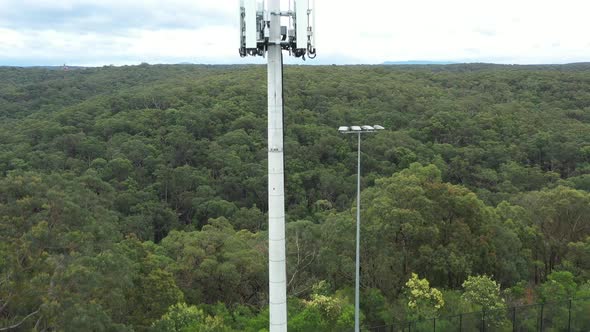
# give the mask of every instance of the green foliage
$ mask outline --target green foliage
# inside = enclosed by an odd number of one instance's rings
[[[500,294],[500,286],[493,279],[485,275],[480,276],[469,276],[462,285],[464,289],[462,296],[462,300],[486,311],[493,311],[503,309],[505,308],[505,303]]]
[[[504,311],[506,308],[505,300],[500,296],[500,285],[495,282],[491,277],[484,275],[479,276],[469,276],[462,285],[465,290],[461,296],[462,300],[471,305],[477,310],[481,310],[485,316],[487,325],[496,328],[508,325]]]
[[[552,301],[561,301],[569,299],[573,297],[576,293],[577,285],[574,280],[574,276],[570,272],[564,271],[555,271],[550,274],[547,281],[540,286],[539,291],[540,295],[540,299],[545,302]]]
[[[351,300],[344,293],[338,292],[331,295],[324,295],[315,293],[311,295],[311,299],[307,301],[302,301],[298,312],[289,318],[289,330],[304,332],[317,330],[324,331],[342,331],[354,326],[354,306]],[[321,289],[321,287],[316,287],[316,291]]]
[[[205,314],[195,306],[187,306],[186,303],[179,303],[170,307],[166,313],[157,321],[152,324],[152,328],[157,331],[168,332],[178,332],[187,327],[193,324],[203,322]]]
[[[566,262],[565,266],[571,266],[571,268],[580,280],[589,280],[590,276],[590,237],[587,237],[584,241],[574,242],[570,242],[568,245],[567,264]]]
[[[535,278],[544,280],[562,261],[568,254],[569,249],[568,244],[584,240],[590,230],[587,226],[590,222],[590,193],[566,187],[560,186],[556,188],[530,192],[520,195],[515,201],[518,205],[522,206],[528,211],[531,225],[531,245],[535,259],[543,263],[542,268],[535,267]]]
[[[189,306],[184,303],[178,303],[178,304],[171,306],[165,314],[157,321],[152,324],[152,330],[160,332],[221,332],[232,331],[224,325],[223,320],[218,317],[213,317],[206,315],[203,311],[195,306]]]
[[[143,326],[149,326],[152,321],[164,313],[171,304],[179,302],[183,300],[183,294],[175,284],[172,274],[157,268],[146,275],[141,275],[136,281],[136,290],[130,296],[133,302],[132,313],[130,318],[136,325]]]
[[[236,232],[225,217],[211,220],[201,231],[187,232],[172,231],[161,243],[161,248],[175,263],[175,277],[178,284],[191,303],[207,303],[211,304],[221,301],[225,303],[258,303],[257,297],[262,295],[260,292],[266,277],[266,268],[264,262],[263,252],[264,248],[258,236],[247,231]]]
[[[436,317],[438,312],[441,310],[445,303],[441,292],[435,288],[431,288],[427,279],[419,279],[418,275],[413,272],[411,278],[406,283],[406,296],[408,300],[407,304],[409,313],[411,319],[427,319]]]
[[[379,326],[393,323],[396,312],[395,308],[385,296],[377,289],[366,289],[361,296],[362,301],[360,304],[361,310],[365,317],[366,326]]]
[[[548,301],[588,294],[590,217],[590,116],[590,70],[588,65],[511,67],[475,64],[444,66],[321,66],[285,67],[285,155],[288,276],[290,300],[289,317],[294,330],[346,330],[352,325],[351,291],[354,280],[354,251],[356,179],[356,141],[334,129],[343,124],[383,124],[388,130],[362,138],[361,303],[366,327],[407,319],[402,291],[414,271],[445,293],[445,302],[461,308],[485,304],[477,302],[462,303],[457,298],[462,283],[474,275],[493,275],[512,304]],[[177,303],[187,303],[173,312],[192,317],[195,308],[203,313],[192,330],[214,327],[251,331],[268,329],[267,278],[266,92],[263,66],[141,66],[89,68],[65,72],[38,68],[0,68],[0,328],[22,322],[18,330],[146,331]]]

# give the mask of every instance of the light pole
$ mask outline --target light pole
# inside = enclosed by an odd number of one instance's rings
[[[342,126],[338,129],[341,134],[355,134],[358,136],[357,151],[357,199],[356,222],[356,254],[355,289],[355,332],[360,332],[360,172],[361,166],[360,162],[361,158],[361,134],[368,133],[373,133],[384,129],[385,128],[379,125],[372,126],[365,125],[361,126]]]

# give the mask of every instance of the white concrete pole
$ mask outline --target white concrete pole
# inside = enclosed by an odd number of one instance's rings
[[[269,236],[269,292],[270,332],[280,332],[287,331],[286,261],[285,218],[284,169],[283,140],[283,98],[282,75],[282,53],[280,43],[280,0],[268,0],[268,10],[270,14],[270,30],[268,51],[268,172],[269,224],[268,228]]]

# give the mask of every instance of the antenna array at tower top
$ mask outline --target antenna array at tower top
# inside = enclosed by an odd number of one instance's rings
[[[283,50],[287,50],[292,56],[305,58],[306,54],[308,58],[315,58],[316,54],[315,41],[315,0],[293,0],[295,4],[294,10],[271,12],[265,8],[265,3],[258,0],[240,0],[240,46],[239,50],[240,56],[244,57],[248,55],[255,56],[264,56],[269,44],[279,44]],[[284,21],[288,25],[283,25],[281,20],[279,40],[271,40],[270,35],[270,17],[274,15],[291,18]]]

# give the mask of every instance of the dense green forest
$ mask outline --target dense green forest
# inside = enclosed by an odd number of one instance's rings
[[[590,64],[551,66],[509,66],[474,64],[437,66],[286,66],[285,71],[285,138],[288,257],[289,329],[293,331],[346,331],[354,325],[353,305],[356,173],[356,140],[337,131],[340,125],[381,124],[388,130],[364,137],[362,154],[361,305],[364,327],[492,308],[590,297]],[[0,331],[263,331],[268,328],[267,289],[266,68],[262,66],[145,65],[62,70],[0,67]]]

